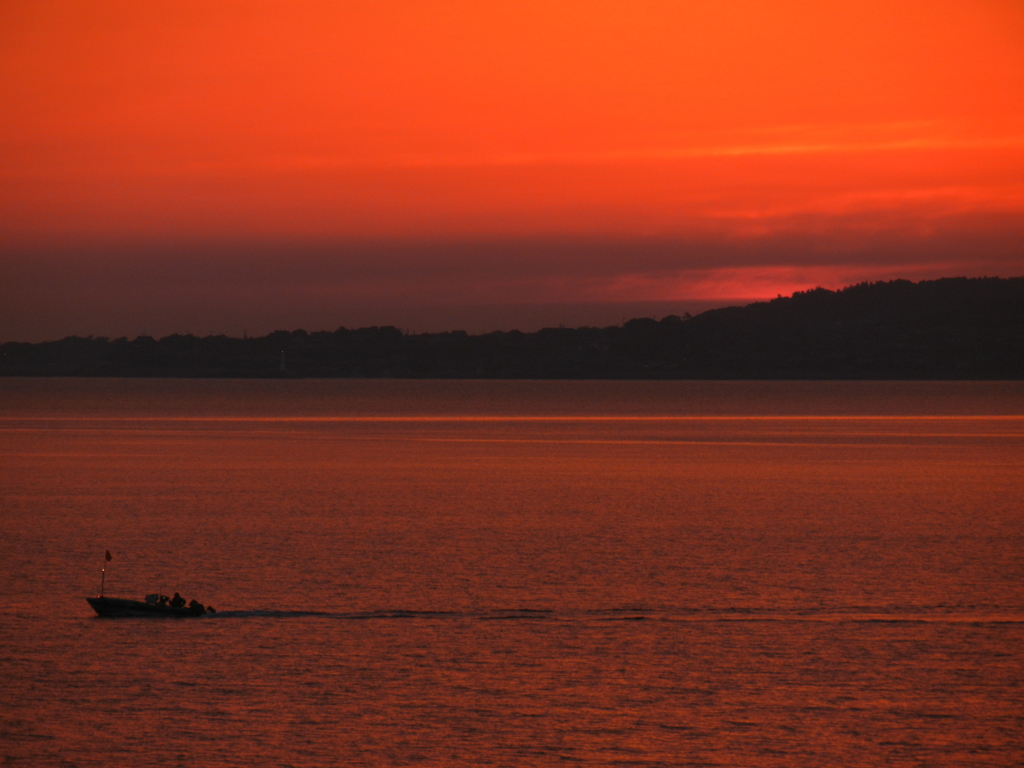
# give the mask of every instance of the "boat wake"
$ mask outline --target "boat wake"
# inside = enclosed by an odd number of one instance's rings
[[[359,612],[345,612],[302,610],[279,610],[256,609],[252,610],[221,610],[203,617],[213,619],[262,619],[318,618],[344,620],[432,619],[445,618],[459,618],[484,620],[505,619],[542,619],[551,617],[554,613],[549,610],[527,609],[500,609],[476,612],[454,611],[429,611],[396,609]]]
[[[257,609],[247,610],[224,610],[203,616],[203,620],[256,619],[278,620],[311,618],[316,619],[353,621],[404,620],[531,621],[572,621],[624,622],[649,621],[674,623],[687,622],[875,623],[1005,624],[1024,624],[1024,616],[1017,611],[995,612],[953,612],[945,613],[921,611],[907,612],[768,612],[727,609],[686,610],[680,611],[625,608],[559,612],[547,609],[498,609],[472,611],[433,611],[394,609],[355,612]]]

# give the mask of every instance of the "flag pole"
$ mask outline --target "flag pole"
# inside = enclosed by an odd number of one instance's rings
[[[106,550],[104,564],[101,571],[101,588],[100,597],[104,597],[105,583],[105,577],[106,563],[112,560],[112,556],[109,550]]]

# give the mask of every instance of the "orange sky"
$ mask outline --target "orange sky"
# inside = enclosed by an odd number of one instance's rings
[[[0,313],[0,336],[37,336],[26,315],[69,303],[85,305],[96,292],[47,282],[56,264],[105,287],[105,298],[202,283],[209,264],[240,314],[267,286],[247,292],[227,264],[271,281],[286,264],[305,280],[296,297],[316,292],[326,310],[361,300],[385,310],[412,304],[597,302],[770,296],[795,289],[893,277],[1024,273],[1024,3],[1007,0],[848,2],[436,2],[48,2],[8,0],[0,6],[0,273],[14,307]]]

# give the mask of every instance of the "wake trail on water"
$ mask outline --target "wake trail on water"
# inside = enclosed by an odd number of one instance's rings
[[[524,609],[498,610],[479,612],[451,611],[430,611],[397,609],[359,612],[316,611],[308,610],[277,610],[256,609],[252,610],[225,610],[210,614],[203,618],[232,618],[236,619],[269,618],[283,619],[312,617],[328,619],[349,620],[400,619],[428,619],[463,618],[484,620],[493,619],[537,619],[550,617],[554,612],[544,609]]]
[[[286,620],[306,618],[349,621],[401,620],[442,621],[458,620],[483,621],[509,620],[579,622],[627,622],[648,621],[678,623],[725,622],[752,623],[815,623],[1024,624],[1024,613],[1019,610],[933,613],[925,611],[891,612],[886,611],[772,612],[743,608],[662,610],[627,608],[616,608],[569,611],[524,608],[460,611],[389,609],[353,612],[308,610],[255,609],[247,610],[224,610],[202,617],[208,619]]]

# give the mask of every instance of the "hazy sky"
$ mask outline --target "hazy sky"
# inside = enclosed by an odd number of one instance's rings
[[[416,330],[620,322],[619,313],[699,309],[711,303],[877,279],[1024,274],[1024,4],[1018,0],[906,1],[497,1],[183,2],[4,0],[0,13],[0,341],[54,338],[69,334],[264,333],[274,329],[391,323]]]

